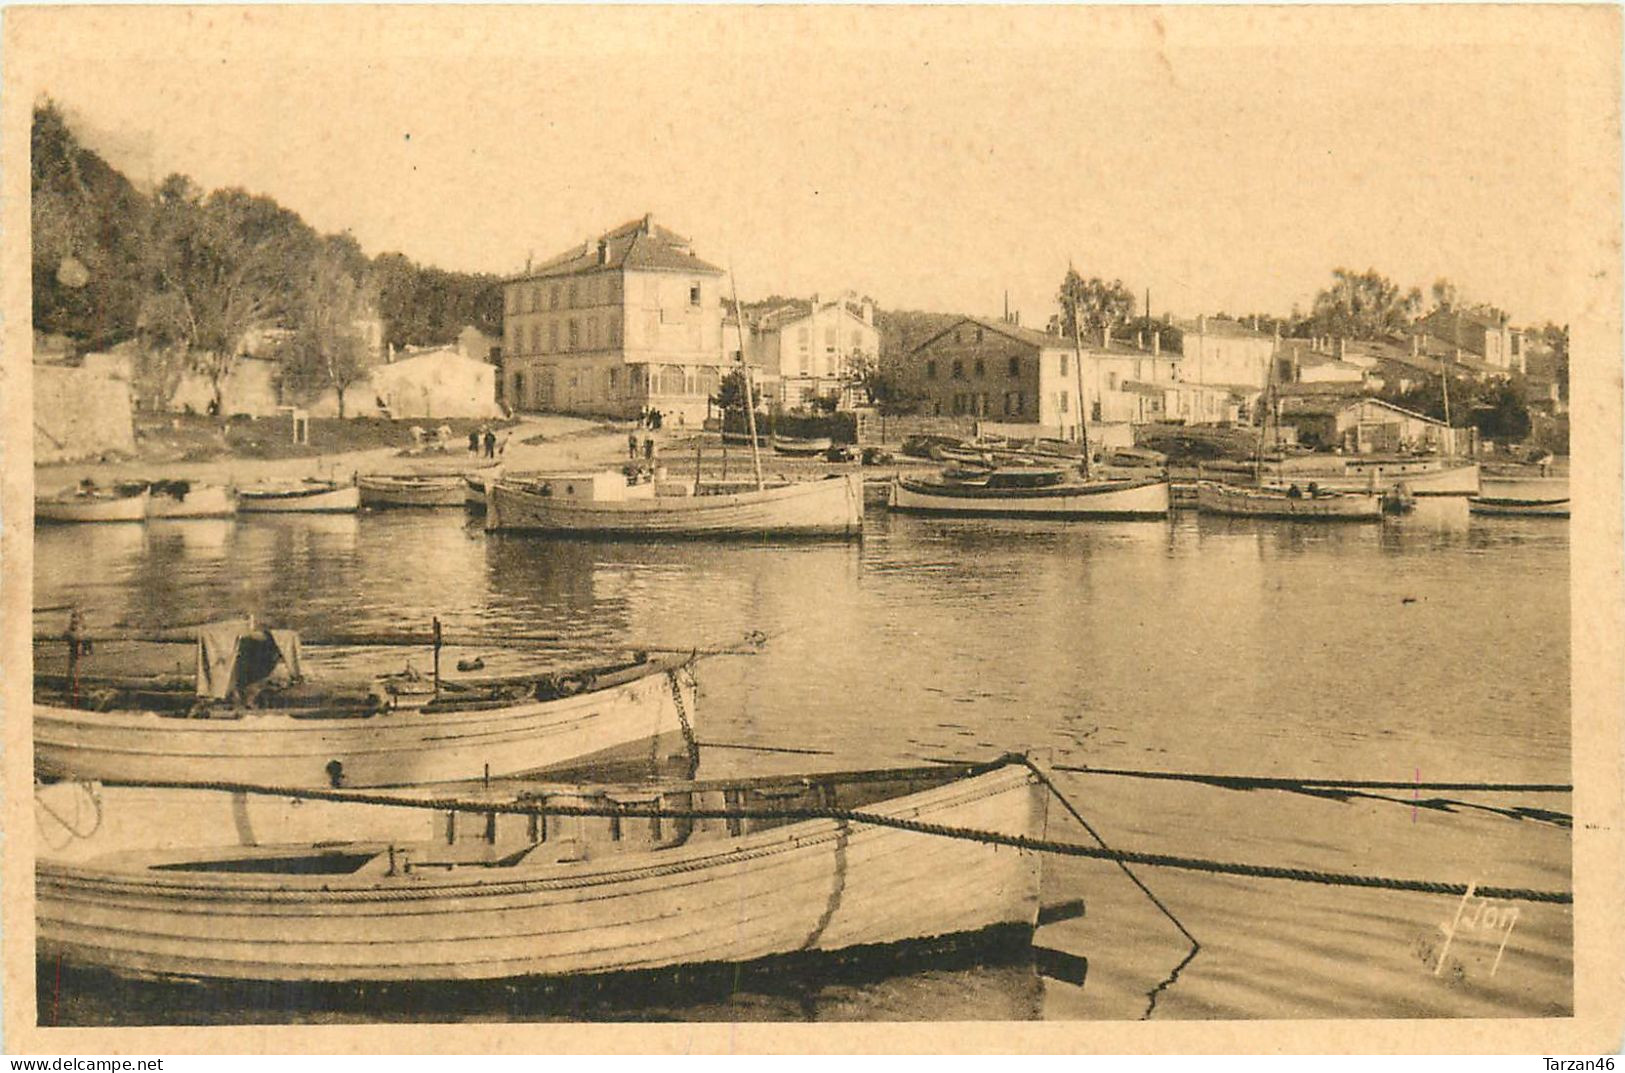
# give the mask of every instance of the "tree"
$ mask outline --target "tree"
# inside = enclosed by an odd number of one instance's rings
[[[367,377],[370,363],[362,322],[372,307],[358,273],[365,271],[366,262],[350,235],[328,237],[320,253],[310,262],[291,318],[291,332],[278,344],[279,382],[283,390],[304,402],[313,399],[329,388],[335,391],[340,419],[345,416],[345,397],[347,390]]]
[[[189,178],[172,174],[160,187],[155,202],[146,298],[142,310],[142,330],[151,345],[178,349],[192,368],[209,378],[215,410],[223,408],[223,385],[254,332],[276,325],[293,307],[296,284],[319,242],[314,232],[299,217],[268,198],[251,195],[240,189],[223,189],[204,195]]]
[[[1473,409],[1473,422],[1483,437],[1502,443],[1520,442],[1528,437],[1532,424],[1526,402],[1521,391],[1511,383],[1499,382],[1486,387],[1476,400]]]
[[[1455,308],[1459,300],[1458,288],[1447,278],[1441,277],[1433,282],[1431,289],[1435,310],[1449,311]]]
[[[81,146],[58,107],[47,99],[34,108],[31,133],[31,259],[33,325],[38,330],[59,333],[90,349],[109,346],[135,335],[142,290],[142,243],[151,203],[97,154]]]
[[[734,410],[744,411],[746,403],[744,372],[741,368],[735,368],[724,377],[719,386],[718,394],[710,400],[725,413]]]
[[[1120,280],[1104,281],[1099,278],[1084,279],[1070,266],[1056,297],[1062,311],[1062,329],[1067,338],[1072,338],[1080,326],[1084,336],[1097,336],[1106,326],[1115,327],[1129,321],[1135,314],[1135,298]]]
[[[1420,309],[1423,298],[1418,288],[1403,293],[1398,286],[1372,269],[1360,274],[1343,268],[1333,270],[1333,285],[1317,293],[1310,319],[1310,329],[1313,334],[1358,339],[1377,339],[1402,333]]]

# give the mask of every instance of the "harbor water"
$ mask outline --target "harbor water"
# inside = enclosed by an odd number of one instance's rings
[[[1057,766],[1413,782],[1570,782],[1568,528],[1564,520],[1471,518],[1462,499],[1437,499],[1380,524],[1323,526],[1178,515],[1171,521],[1101,524],[913,519],[871,511],[862,543],[604,543],[489,534],[457,511],[41,528],[36,535],[35,605],[79,604],[93,627],[164,628],[242,612],[308,632],[425,628],[438,615],[448,631],[562,633],[583,645],[723,646],[759,630],[769,638],[760,655],[704,659],[697,721],[704,776],[875,766],[1027,750]],[[330,1009],[313,1002],[155,996],[150,984],[42,980],[42,1023],[262,1022],[398,1019],[1047,1019],[1564,1016],[1572,1012],[1572,921],[1568,905],[1467,906],[1473,924],[1445,937],[1462,899],[1138,867],[1136,873],[1202,946],[1170,983],[1191,945],[1119,868],[1101,861],[1046,861],[1044,902],[1084,899],[1084,915],[1039,929],[1039,943],[1087,967],[1068,982],[1044,977],[1029,959],[994,956],[813,972],[715,993],[608,997],[564,1008],[505,987],[465,990],[431,1007]],[[1339,798],[1063,771],[1057,784],[1111,847],[1327,871],[1542,889],[1571,888],[1567,795],[1388,790]],[[316,672],[431,665],[428,649],[346,653],[309,649]],[[488,673],[522,659],[510,651],[448,651],[445,664],[479,655]],[[1087,843],[1090,834],[1056,806],[1049,837]],[[62,624],[42,614],[40,633]]]

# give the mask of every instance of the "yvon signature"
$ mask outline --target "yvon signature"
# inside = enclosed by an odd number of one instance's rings
[[[1439,975],[1445,966],[1451,945],[1459,934],[1466,932],[1494,941],[1499,931],[1499,943],[1496,956],[1490,972],[1493,978],[1500,963],[1508,941],[1518,920],[1520,910],[1517,906],[1496,903],[1484,898],[1475,899],[1476,883],[1470,883],[1457,906],[1453,920],[1449,923],[1438,925],[1445,938],[1433,975]]]

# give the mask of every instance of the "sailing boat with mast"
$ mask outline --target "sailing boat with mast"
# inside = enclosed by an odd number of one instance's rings
[[[1209,479],[1198,479],[1197,504],[1200,512],[1228,516],[1316,521],[1381,521],[1383,500],[1375,491],[1333,491],[1312,480],[1302,487],[1294,483],[1284,488],[1265,485],[1262,472],[1265,439],[1274,417],[1277,442],[1279,438],[1279,418],[1274,387],[1275,358],[1272,354],[1260,407],[1259,433],[1254,455],[1254,487],[1243,487]]]
[[[894,477],[891,493],[891,509],[898,512],[953,516],[1039,517],[1060,519],[1123,520],[1167,518],[1170,508],[1169,483],[1165,476],[1103,479],[1092,474],[1085,414],[1080,320],[1074,303],[1074,364],[1077,388],[1076,433],[1082,454],[1077,467],[1020,465],[995,467],[964,476],[950,470],[937,479]]]
[[[488,481],[485,530],[539,532],[561,535],[624,538],[756,538],[779,537],[854,538],[862,534],[863,492],[861,474],[847,473],[812,481],[767,480],[763,474],[750,371],[743,335],[742,312],[736,290],[733,295],[755,488],[703,484],[697,475],[693,484],[631,480],[619,471],[538,474]]]

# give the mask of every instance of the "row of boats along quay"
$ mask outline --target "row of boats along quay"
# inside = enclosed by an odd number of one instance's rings
[[[1477,463],[1443,458],[1298,457],[1261,450],[1253,461],[1182,471],[1147,450],[1094,453],[1073,442],[917,439],[865,464],[830,445],[687,431],[612,464],[626,432],[588,435],[575,459],[531,469],[518,448],[496,463],[410,454],[388,471],[232,488],[172,478],[43,499],[38,504],[34,704],[39,1010],[41,1024],[408,1019],[419,1016],[591,1019],[774,1018],[1261,1016],[1369,1007],[1383,1015],[1557,1013],[1568,1006],[1567,779],[1525,776],[1518,750],[1465,771],[1453,747],[1434,742],[1428,763],[1361,765],[1383,754],[1359,744],[1294,773],[1289,749],[1210,751],[1231,766],[1168,765],[1168,727],[1131,763],[1133,729],[1114,724],[1115,745],[1033,707],[1076,703],[1076,671],[1062,671],[1053,692],[1014,662],[1021,619],[1047,616],[1043,598],[982,610],[949,588],[910,610],[908,592],[887,591],[843,641],[813,627],[819,603],[861,605],[893,570],[929,580],[934,556],[1011,577],[1144,571],[1147,554],[1183,563],[1256,541],[1285,542],[1262,565],[1302,587],[1301,559],[1377,571],[1349,520],[1397,527],[1406,557],[1566,547],[1567,479],[1538,471],[1483,476]],[[907,739],[862,731],[863,711],[910,702],[856,669],[864,659],[910,665],[901,680],[940,695],[959,672],[916,650],[918,613],[935,639],[985,634],[961,703],[997,710],[1004,725]],[[1323,926],[1295,923],[1281,941],[1260,933],[1283,895],[1313,918],[1360,919],[1333,929],[1392,994],[1328,993],[1302,965],[1250,999],[1248,947],[1314,950]],[[547,617],[563,605],[592,616],[601,573],[639,577],[656,630],[604,633]],[[546,628],[469,613],[401,614],[468,591],[459,561],[484,559],[491,593],[515,579]],[[1560,669],[1545,650],[1523,669],[1540,680],[1536,738],[1562,733]],[[1361,851],[1265,831],[1282,815],[1329,822],[1360,830]],[[787,616],[762,594],[802,573],[814,601]],[[1519,930],[1438,931],[1464,905],[1476,921],[1520,919]],[[276,579],[254,609],[230,579],[240,571]],[[314,578],[376,540],[379,556],[351,575]],[[1217,700],[1199,736],[1226,737],[1235,713]],[[1137,657],[1116,672],[1142,690],[1154,665]],[[1137,598],[1104,590],[1098,606],[1133,614]],[[1186,689],[1215,682],[1211,668],[1174,675]],[[1434,826],[1425,852],[1413,843],[1418,815]],[[1310,593],[1302,601],[1326,614],[1339,597]],[[762,694],[781,715],[753,725]],[[1419,597],[1382,600],[1384,620]]]

